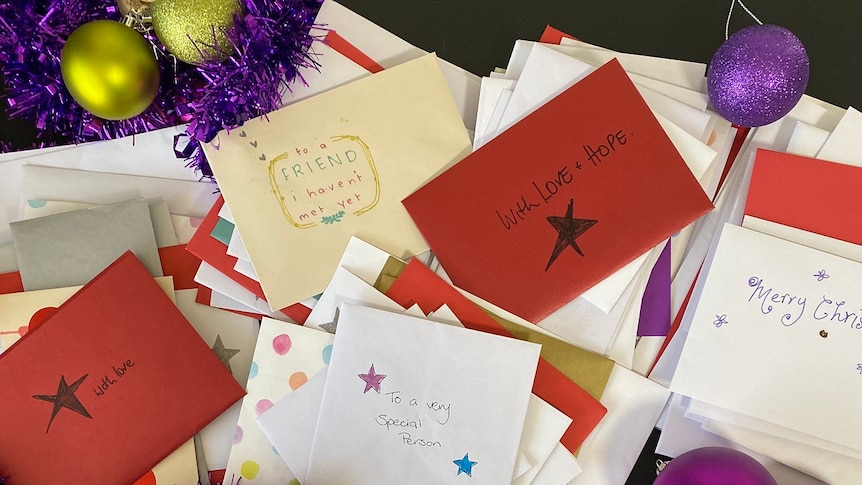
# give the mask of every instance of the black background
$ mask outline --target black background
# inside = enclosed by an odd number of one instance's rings
[[[532,0],[516,2],[509,0],[342,0],[340,3],[413,44],[480,76],[485,75],[495,67],[505,67],[513,44],[518,39],[537,40],[548,24],[590,43],[620,51],[708,63],[713,54],[725,37],[725,23],[730,4],[729,0]],[[746,0],[746,5],[765,23],[781,25],[795,33],[806,47],[810,59],[811,71],[807,94],[842,107],[862,107],[862,27],[862,1],[832,0],[820,2],[806,2],[790,0]],[[20,148],[32,142],[34,135],[30,123],[23,121],[9,121],[0,116],[0,141],[10,142],[13,148]],[[629,480],[629,484],[649,484],[655,476],[654,433]],[[756,23],[737,5],[730,23],[730,33]]]

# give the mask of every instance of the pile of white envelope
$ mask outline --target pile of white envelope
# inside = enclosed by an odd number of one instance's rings
[[[733,446],[756,456],[783,483],[853,483],[862,468],[862,449],[855,440],[853,412],[859,393],[831,382],[862,382],[862,354],[858,355],[859,368],[837,368],[831,352],[859,349],[857,336],[811,337],[834,345],[822,355],[800,355],[786,320],[760,333],[737,331],[747,320],[741,306],[766,315],[774,294],[789,296],[793,291],[767,276],[772,267],[767,259],[746,259],[741,254],[793,253],[813,262],[799,270],[822,278],[806,282],[857,285],[853,265],[799,248],[809,246],[859,261],[858,250],[786,232],[766,222],[743,217],[756,149],[763,148],[857,165],[862,162],[858,143],[862,114],[805,97],[791,113],[772,125],[751,130],[736,158],[729,157],[738,130],[709,109],[704,64],[617,53],[566,38],[558,45],[517,40],[507,66],[480,78],[442,60],[441,67],[476,149],[605,62],[618,58],[705,192],[715,202],[715,210],[671,237],[671,316],[682,315],[680,328],[666,346],[664,336],[637,337],[642,297],[664,242],[540,322],[529,323],[484,301],[481,305],[516,323],[535,325],[549,334],[617,362],[600,401],[609,411],[574,457],[558,444],[568,418],[529,394],[487,387],[508,403],[499,419],[523,419],[523,434],[499,440],[500,446],[517,445],[512,477],[492,476],[483,483],[552,484],[623,484],[655,425],[663,430],[657,453],[672,456],[703,445]],[[304,327],[282,323],[290,319],[210,265],[202,264],[195,281],[212,291],[211,307],[265,315],[258,333],[245,330],[241,365],[233,370],[249,392],[206,440],[206,467],[227,469],[227,477],[246,477],[249,483],[285,483],[294,478],[316,484],[338,479],[342,457],[362,452],[361,440],[350,443],[351,433],[365,433],[376,415],[383,423],[371,427],[385,439],[422,447],[420,426],[469,427],[456,407],[435,423],[388,419],[426,383],[398,381],[399,372],[409,376],[409,354],[421,355],[422,345],[404,343],[401,369],[374,367],[361,369],[375,401],[357,412],[372,418],[360,426],[338,407],[347,397],[323,393],[325,377],[358,383],[355,370],[369,346],[380,345],[379,353],[396,347],[398,338],[380,342],[368,336],[405,324],[419,341],[427,331],[453,344],[453,356],[469,352],[469,344],[442,323],[458,326],[457,318],[444,308],[428,316],[414,309],[405,311],[371,287],[390,255],[353,238],[325,293],[302,303],[313,309]],[[19,269],[9,223],[52,213],[143,198],[157,201],[167,218],[164,247],[188,242],[219,196],[213,183],[203,182],[174,155],[173,138],[182,126],[106,142],[5,154],[0,160],[0,274]],[[421,56],[424,52],[329,0],[322,5],[318,19],[385,69]],[[368,71],[323,43],[314,44],[321,68],[302,72],[307,85],[294,84],[284,103],[295,102],[368,75]],[[486,340],[517,361],[508,372],[489,367],[487,375],[521,380],[509,390],[525,391],[538,351],[529,343]],[[800,363],[818,367],[825,383],[821,393],[798,384],[791,370]],[[236,271],[254,280],[256,274],[235,230],[227,253],[237,259]],[[465,451],[452,458],[458,474],[495,465]],[[723,307],[718,288],[736,285],[748,292],[737,308]],[[817,421],[793,413],[802,401],[821,405]],[[761,381],[779,381],[785,394],[755,395]],[[398,469],[368,462],[360,472],[377,484],[376,474]],[[334,347],[330,331],[339,309],[343,348]],[[828,188],[811,181],[810,193],[787,193],[787,197],[813,197]],[[226,325],[247,325],[248,320],[230,313]],[[798,242],[799,246],[764,239],[761,233]],[[429,255],[429,266],[445,278],[445,269]],[[808,311],[822,300],[813,285]],[[455,357],[438,371],[457,373]],[[732,354],[733,358],[716,370],[716,359]],[[218,216],[228,222],[232,215],[226,205]],[[193,309],[194,295],[177,296]],[[719,340],[704,332],[726,330]],[[763,366],[764,354],[772,355],[771,365]],[[380,328],[359,324],[376,319]],[[862,316],[861,306],[846,309]],[[719,270],[736,266],[739,274]],[[774,292],[767,294],[765,284],[774,284]],[[467,440],[455,430],[453,440]],[[710,359],[707,349],[722,353]],[[747,387],[735,384],[750,378]]]

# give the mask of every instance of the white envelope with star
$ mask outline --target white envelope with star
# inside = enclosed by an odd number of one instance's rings
[[[540,345],[361,306],[344,304],[341,308],[312,451],[306,484],[434,484],[464,483],[494,485],[511,481],[540,350]]]

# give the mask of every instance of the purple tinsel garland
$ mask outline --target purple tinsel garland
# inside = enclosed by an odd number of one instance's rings
[[[162,81],[155,100],[146,111],[128,120],[110,121],[97,118],[79,106],[71,97],[61,79],[60,54],[66,38],[79,26],[97,19],[121,19],[113,0],[17,0],[0,4],[0,61],[9,118],[22,118],[33,122],[38,137],[32,148],[115,138],[186,123],[188,127],[185,134],[176,137],[175,152],[206,177],[213,177],[200,146],[210,142],[221,129],[239,126],[246,120],[264,115],[280,107],[282,95],[296,76],[299,66],[318,67],[306,51],[313,40],[309,33],[319,4],[318,0],[245,0],[243,15],[236,15],[234,28],[226,34],[235,51],[227,60],[195,66],[176,61],[150,32],[144,36],[156,47]],[[3,152],[9,148],[0,143]]]

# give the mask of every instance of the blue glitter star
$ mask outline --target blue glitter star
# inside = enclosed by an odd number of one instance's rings
[[[472,467],[479,462],[469,460],[468,454],[465,454],[463,458],[456,460],[452,462],[458,466],[457,475],[464,473],[471,477],[472,475]]]

